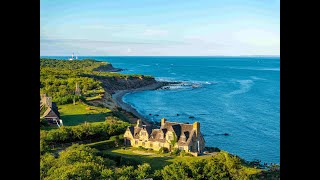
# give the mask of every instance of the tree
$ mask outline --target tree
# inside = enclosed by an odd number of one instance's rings
[[[124,166],[120,168],[116,168],[116,175],[117,179],[134,179],[136,176],[135,171],[133,166]]]
[[[103,171],[103,166],[93,162],[76,162],[76,163],[65,165],[55,168],[49,169],[53,171],[49,171],[49,176],[44,178],[44,179],[49,180],[62,179],[60,180],[79,179],[99,179],[101,176],[101,171]]]
[[[135,173],[137,177],[137,179],[144,179],[148,177],[149,175],[150,177],[151,166],[147,163],[143,163],[142,165],[138,165],[138,167],[135,171]]]
[[[51,168],[55,166],[56,164],[56,160],[54,156],[48,153],[45,154],[40,156],[40,179],[42,179],[46,177],[47,175],[47,173],[50,169]]]
[[[173,146],[174,148],[177,143],[177,138],[175,134],[173,134],[173,140],[168,140],[166,141],[170,144],[170,148],[169,151],[172,152]]]
[[[173,164],[165,166],[161,171],[162,178],[165,180],[178,180],[185,179],[183,180],[190,179],[192,178],[189,178],[188,174],[190,171],[190,170],[187,165],[183,162],[174,162]]]

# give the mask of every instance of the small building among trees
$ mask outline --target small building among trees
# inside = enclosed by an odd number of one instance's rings
[[[48,124],[51,125],[56,125],[60,127],[62,124],[63,126],[62,121],[60,118],[60,114],[58,110],[58,108],[55,102],[52,102],[52,98],[47,96],[45,95],[47,94],[43,94],[41,95],[40,106],[40,118],[42,118],[47,121]]]

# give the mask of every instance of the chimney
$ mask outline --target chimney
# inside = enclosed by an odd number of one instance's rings
[[[139,120],[138,118],[136,127],[140,127],[141,128],[142,127],[142,123],[140,119]]]
[[[162,118],[161,121],[161,126],[163,126],[166,122],[167,119],[166,118]]]
[[[45,97],[45,103],[48,107],[52,108],[52,98],[50,97]]]
[[[200,132],[200,123],[198,122],[194,122],[193,125],[193,129],[195,130],[196,134],[197,137]]]

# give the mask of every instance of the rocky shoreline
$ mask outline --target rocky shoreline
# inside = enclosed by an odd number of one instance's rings
[[[160,88],[168,84],[167,82],[156,82],[156,83],[142,87],[134,89],[120,90],[116,91],[112,94],[112,98],[117,104],[120,107],[124,110],[128,112],[130,112],[140,119],[142,120],[143,124],[150,125],[151,123],[149,120],[140,114],[139,115],[138,111],[129,104],[123,101],[123,96],[129,93],[141,91],[150,90],[155,90]],[[136,122],[131,122],[134,123]]]
[[[129,93],[148,90],[165,89],[169,89],[169,86],[181,84],[181,82],[174,82],[158,81],[153,77],[148,77],[141,75],[133,75],[129,78],[119,77],[111,77],[102,79],[98,79],[103,83],[104,88],[106,92],[102,100],[98,100],[97,102],[90,102],[95,105],[102,104],[106,107],[113,110],[118,111],[117,108],[121,108],[123,112],[122,113],[131,123],[135,124],[137,119],[141,119],[142,123],[146,125],[150,125],[154,124],[154,123],[142,115],[134,108],[129,104],[123,101],[123,96]],[[113,72],[117,72],[122,71],[125,69],[116,68],[111,65],[113,64],[108,64],[108,65],[97,68],[96,71]]]

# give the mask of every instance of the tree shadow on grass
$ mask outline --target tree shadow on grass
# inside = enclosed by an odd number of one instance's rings
[[[145,163],[149,163],[153,171],[154,170],[158,170],[163,168],[164,166],[172,164],[173,162],[168,161],[173,159],[172,158],[172,157],[165,156],[161,157],[149,155],[135,154],[137,155],[129,154],[124,154],[116,152],[109,151],[107,150],[108,151],[103,151],[104,156],[113,160],[116,161],[117,165],[131,165],[135,166],[139,164]]]

